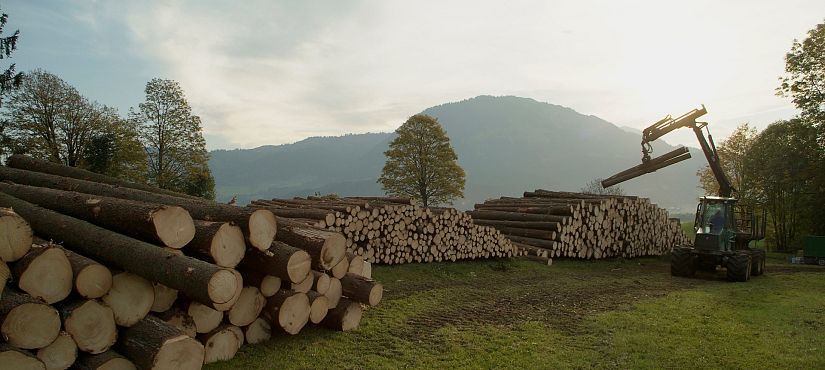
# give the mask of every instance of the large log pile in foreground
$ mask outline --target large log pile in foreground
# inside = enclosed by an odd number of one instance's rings
[[[198,369],[205,363],[231,359],[243,345],[264,342],[277,333],[296,335],[308,324],[341,331],[351,330],[359,326],[364,306],[375,306],[382,300],[383,286],[370,278],[360,259],[347,253],[343,234],[276,217],[270,211],[245,209],[127,183],[78,170],[13,155],[7,168],[0,165],[0,320],[2,368],[79,369]]]
[[[475,205],[475,210],[470,212],[476,224],[494,227],[504,234],[518,246],[540,256],[596,259],[616,257],[636,257],[650,255],[661,255],[669,252],[673,246],[687,243],[688,239],[681,229],[678,219],[668,219],[668,212],[651,203],[649,199],[630,196],[612,196],[581,193],[540,190],[525,192],[522,198],[503,197]]]
[[[357,197],[341,198],[309,197],[307,198],[260,200],[251,202],[250,208],[268,210],[281,217],[288,217],[294,220],[343,234],[346,238],[347,251],[369,263],[399,264],[415,262],[450,261],[481,258],[510,257],[519,253],[506,238],[494,228],[475,224],[468,214],[449,208],[422,208],[408,198],[386,197]]]

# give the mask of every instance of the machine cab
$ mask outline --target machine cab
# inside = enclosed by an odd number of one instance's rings
[[[716,251],[720,252],[724,252],[733,250],[736,239],[736,214],[735,209],[736,199],[732,198],[706,196],[701,198],[698,205],[694,224],[696,231],[695,248],[701,250],[708,252]]]

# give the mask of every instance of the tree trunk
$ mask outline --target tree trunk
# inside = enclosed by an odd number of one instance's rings
[[[362,317],[362,309],[359,303],[345,298],[342,298],[336,307],[330,310],[322,322],[323,325],[331,329],[339,331],[349,331],[357,328]]]
[[[262,317],[269,321],[272,326],[292,335],[298,334],[302,328],[306,325],[309,319],[311,308],[307,294],[297,292],[290,290],[282,290],[268,299],[265,307],[262,313]]]
[[[468,211],[467,213],[475,219],[495,220],[516,221],[526,221],[549,222],[561,222],[562,218],[561,216],[545,214],[524,213],[507,211],[494,211],[480,210],[478,211]]]
[[[6,162],[7,166],[19,169],[39,172],[54,175],[88,181],[135,189],[189,199],[201,200],[202,199],[194,196],[165,189],[159,188],[144,184],[131,182],[75,167],[71,167],[47,161],[40,160],[24,155],[15,154],[9,157]]]
[[[541,222],[519,221],[496,220],[474,219],[473,223],[477,225],[496,227],[511,227],[533,229],[552,231],[560,231],[561,225],[559,222]]]
[[[233,268],[244,258],[246,250],[246,245],[241,228],[231,223],[219,222],[212,222],[196,220],[194,225],[196,229],[194,237],[185,247],[185,251],[187,254],[209,262],[213,262],[220,267]]]
[[[75,342],[69,334],[61,331],[57,338],[49,345],[38,350],[36,355],[45,365],[47,370],[64,370],[69,368],[76,360],[78,352],[78,348]]]
[[[112,350],[110,350],[103,353],[94,355],[81,353],[74,365],[77,370],[136,370],[134,363]]]
[[[372,280],[352,273],[348,273],[340,280],[341,282],[343,295],[359,302],[375,306],[380,302],[383,296],[383,285]]]
[[[319,324],[326,316],[329,310],[329,304],[328,299],[326,296],[315,291],[309,291],[307,294],[310,304],[310,315],[309,319],[311,323],[315,324]]]
[[[26,349],[35,349],[44,347],[50,344],[59,335],[61,324],[58,312],[41,300],[24,293],[19,292],[13,289],[7,289],[0,303],[0,331],[6,341],[14,347]]]
[[[0,193],[0,206],[14,206],[15,210],[28,220],[38,234],[56,241],[62,241],[66,247],[114,267],[126,270],[183,292],[189,297],[205,303],[224,303],[233,298],[242,287],[239,277],[232,271],[188,257],[175,255],[171,252],[99,227],[92,224],[47,210],[4,194]]]
[[[33,245],[31,251],[13,264],[11,270],[19,288],[23,291],[34,297],[43,299],[46,303],[51,304],[61,301],[72,292],[72,270],[71,265],[65,254],[61,249],[42,245]]]
[[[345,257],[346,248],[345,244],[346,240],[341,234],[323,230],[308,227],[304,225],[279,218],[277,240],[287,244],[304,250],[312,257],[313,267],[320,270],[329,270]]]
[[[13,262],[23,257],[31,248],[33,236],[32,230],[27,221],[9,208],[4,208],[0,207],[0,230],[4,236],[0,240],[0,260],[7,262]]]
[[[4,369],[25,370],[46,370],[45,364],[29,352],[27,351],[16,348],[5,343],[0,342],[0,362]]]
[[[218,328],[208,333],[202,334],[198,336],[199,341],[203,344],[205,351],[204,364],[214,363],[214,362],[230,360],[234,357],[243,343],[244,339],[243,333],[239,327],[227,324],[221,324]]]
[[[239,299],[236,303],[228,312],[227,316],[230,323],[236,326],[246,326],[252,323],[260,314],[266,302],[266,298],[262,295],[257,287],[252,286],[248,286],[243,288]]]
[[[204,347],[198,341],[187,336],[179,330],[152,316],[148,316],[133,326],[122,330],[115,346],[116,351],[128,358],[140,369],[173,369],[188,370],[200,369],[204,361]]]
[[[137,275],[127,272],[120,272],[113,275],[113,282],[112,287],[108,293],[102,299],[113,311],[115,320],[118,325],[128,327],[133,325],[145,317],[150,311],[154,301],[154,288],[151,282]]]
[[[178,308],[173,308],[167,311],[154,314],[157,318],[178,329],[191,338],[195,338],[197,335],[197,328],[194,319],[184,311]]]
[[[84,220],[108,229],[151,243],[158,243],[173,248],[181,248],[193,238],[195,231],[193,220],[184,208],[122,199],[40,187],[4,183],[0,183],[0,191],[17,198],[72,217]]]
[[[20,184],[64,190],[124,199],[182,207],[188,211],[193,218],[208,221],[215,221],[234,222],[242,228],[245,236],[252,246],[262,249],[267,249],[274,238],[277,228],[277,222],[274,215],[270,212],[265,210],[247,210],[232,206],[204,200],[183,198],[134,189],[121,187],[52,175],[0,166],[0,180],[7,180]]]
[[[247,255],[241,262],[239,267],[244,270],[250,270],[269,275],[277,276],[286,281],[300,283],[310,271],[311,259],[310,255],[304,251],[281,242],[275,241],[268,250],[262,251],[251,249]]]
[[[117,336],[117,329],[112,309],[96,300],[89,300],[73,298],[58,305],[64,328],[72,337],[81,351],[96,354],[105,352],[115,343]]]

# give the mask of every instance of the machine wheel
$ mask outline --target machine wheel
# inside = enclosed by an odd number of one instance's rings
[[[751,250],[752,261],[751,276],[759,276],[764,274],[766,254],[763,250],[755,249]]]
[[[694,275],[696,271],[696,265],[690,248],[682,247],[675,247],[671,253],[671,276],[677,276],[690,277]]]
[[[730,281],[745,282],[749,280],[751,273],[751,256],[748,252],[740,253],[742,252],[729,256],[726,263],[727,275],[727,279]]]

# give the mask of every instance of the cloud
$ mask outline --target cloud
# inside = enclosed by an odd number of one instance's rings
[[[753,112],[789,109],[789,103],[772,95],[777,76],[783,72],[783,57],[793,37],[800,37],[820,19],[818,2],[802,1],[791,4],[740,2],[617,2],[585,1],[580,3],[535,1],[499,2],[372,1],[354,2],[203,2],[195,0],[129,4],[127,23],[137,47],[166,70],[166,77],[180,81],[196,113],[202,116],[205,128],[212,147],[248,147],[297,141],[307,136],[393,130],[409,116],[433,105],[483,94],[525,96],[571,107],[583,113],[596,115],[620,125],[642,128],[668,113],[678,115],[703,103],[708,104],[709,118],[719,120],[721,133],[732,131],[732,117],[751,117]],[[674,141],[693,142],[688,136]]]

